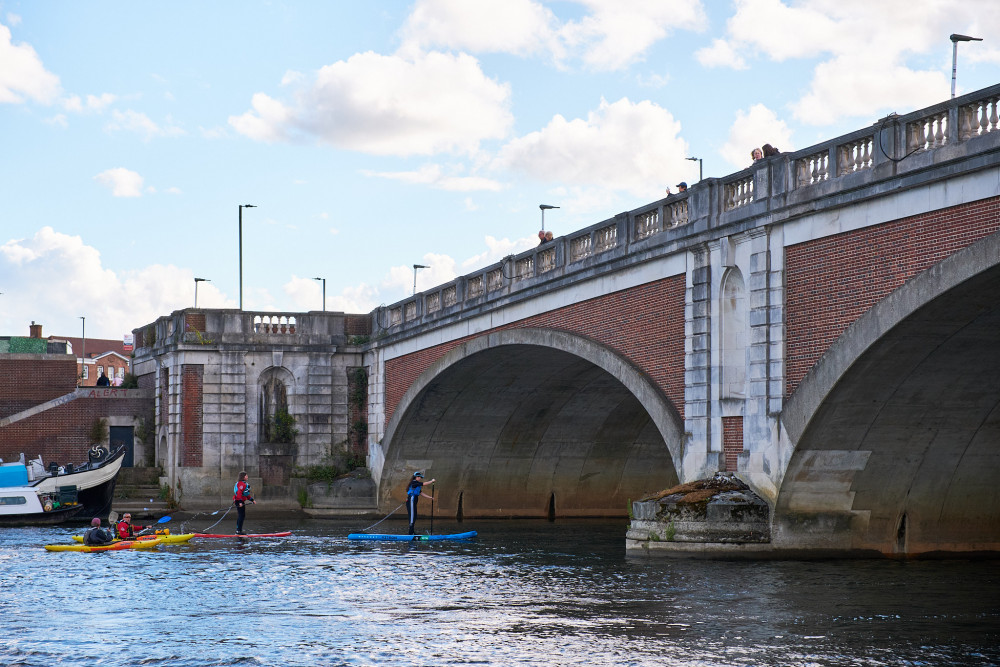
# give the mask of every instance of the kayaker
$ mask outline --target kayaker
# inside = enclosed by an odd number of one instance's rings
[[[234,492],[233,501],[237,509],[237,520],[236,535],[243,535],[243,525],[245,517],[245,504],[248,502],[256,504],[249,485],[247,472],[241,471],[238,476],[238,480],[234,487]]]
[[[134,539],[136,535],[136,530],[142,530],[144,526],[133,526],[132,521],[131,513],[125,513],[116,525],[116,534],[117,538],[123,540]]]
[[[110,544],[113,540],[112,536],[108,534],[105,530],[101,528],[101,519],[96,517],[91,520],[91,528],[86,531],[82,542],[86,545],[95,546],[100,546]]]
[[[424,477],[422,472],[415,472],[407,488],[407,505],[409,516],[409,534],[414,535],[414,526],[417,514],[417,503],[420,496],[426,497],[433,501],[433,497],[423,493],[421,488],[425,484],[432,484],[437,480],[433,479],[427,482],[422,481]]]

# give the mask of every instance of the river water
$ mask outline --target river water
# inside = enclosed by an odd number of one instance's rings
[[[0,528],[0,665],[48,666],[53,665],[805,665],[1000,665],[1000,561],[717,561],[628,559],[624,552],[625,521],[531,521],[435,522],[434,532],[480,531],[474,542],[350,543],[345,536],[368,525],[367,521],[255,521],[250,508],[247,526],[252,531],[294,530],[292,537],[237,543],[235,539],[197,541],[153,550],[91,554],[46,552],[40,545],[70,541],[70,528]],[[378,530],[404,532],[403,522],[387,521]],[[210,523],[198,516],[184,527],[203,531]],[[215,530],[232,531],[229,520]]]

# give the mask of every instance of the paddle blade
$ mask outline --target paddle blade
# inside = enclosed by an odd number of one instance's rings
[[[170,521],[171,520],[171,516],[165,516],[160,518],[157,522],[159,524],[165,523]]]

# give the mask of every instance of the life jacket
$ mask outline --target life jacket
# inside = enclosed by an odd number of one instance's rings
[[[121,520],[116,524],[117,534],[118,538],[124,540],[133,537],[132,527],[127,521]]]
[[[249,482],[237,482],[234,486],[234,491],[233,502],[253,500],[250,487]],[[244,487],[241,489],[241,485]]]
[[[412,480],[409,484],[407,490],[407,494],[408,498],[415,497],[419,497],[422,491],[423,482],[417,482],[416,480]]]

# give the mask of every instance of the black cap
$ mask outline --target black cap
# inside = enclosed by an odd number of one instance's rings
[[[680,188],[684,188],[686,189],[688,187],[686,182],[680,182],[676,187]]]

